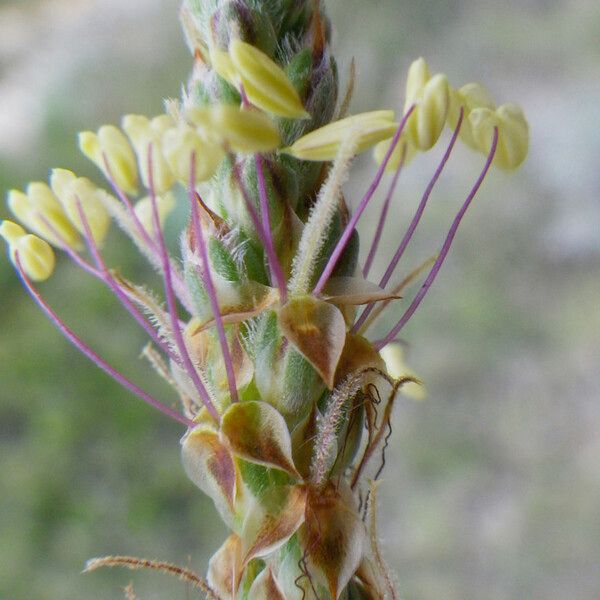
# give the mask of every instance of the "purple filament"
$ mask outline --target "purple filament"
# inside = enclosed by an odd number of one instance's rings
[[[280,292],[281,302],[285,303],[287,299],[286,283],[282,267],[275,251],[271,229],[268,201],[264,172],[263,160],[261,154],[255,154],[255,160],[259,191],[262,225],[267,248],[267,252],[271,274],[271,278],[276,284]]]
[[[164,238],[161,229],[153,178],[152,159],[152,143],[148,148],[148,166],[150,195],[152,207],[153,224],[163,267],[165,294],[174,338],[185,369],[197,390],[206,408],[215,421],[219,422],[219,415],[193,364],[181,332],[172,280],[170,262]]]
[[[36,303],[67,340],[71,342],[77,349],[122,386],[141,398],[146,403],[178,422],[189,428],[196,426],[194,422],[154,398],[117,371],[99,356],[76,335],[58,316],[44,300],[28,278],[23,269],[17,251],[14,258],[17,265],[17,272],[25,288]]]
[[[178,364],[182,364],[180,358],[175,354],[158,334],[156,330],[151,326],[123,291],[108,269],[95,242],[86,216],[83,210],[80,199],[77,197],[76,204],[80,219],[84,228],[86,245],[95,262],[97,269],[94,274],[110,288],[124,307],[160,348],[173,360]]]
[[[412,238],[427,205],[429,198],[449,159],[458,137],[462,123],[465,109],[461,107],[459,118],[451,139],[446,151],[426,189],[422,197],[416,212],[403,238],[400,243],[396,252],[379,283],[380,288],[385,288]],[[357,331],[369,316],[374,307],[374,303],[370,303],[365,309],[352,328],[353,334]]]
[[[491,166],[496,152],[498,141],[498,128],[495,126],[492,145],[484,167],[481,173],[455,218],[448,233],[438,257],[431,269],[429,274],[422,286],[410,305],[397,323],[384,339],[375,342],[374,346],[376,350],[380,350],[393,340],[410,319],[427,293],[434,281],[448,253],[459,226],[469,206],[477,193]]]
[[[241,179],[238,166],[235,162],[233,168],[233,173],[249,213],[257,234],[262,244],[263,244],[269,265],[275,265],[279,264],[277,256],[272,245],[269,245],[269,237],[264,230],[261,219]]]
[[[407,146],[404,142],[402,149],[399,164],[396,170],[383,205],[376,230],[363,270],[363,277],[367,279],[377,251],[379,246],[386,219],[393,196],[397,186],[398,181],[404,165],[407,151]]]
[[[124,205],[133,222],[135,228],[150,252],[156,256],[161,262],[160,250],[152,239],[144,226],[139,219],[126,193],[118,185],[112,173],[108,159],[105,153],[102,154],[107,178],[110,183],[113,190]],[[184,289],[183,282],[177,272],[173,273],[176,280],[176,292],[179,300],[190,314],[193,312],[189,301],[185,294],[182,290]],[[151,174],[152,170],[150,165],[149,171]]]
[[[399,141],[406,124],[409,118],[415,109],[415,105],[412,105],[404,116],[393,138],[389,148],[379,168],[373,181],[347,225],[333,251],[313,291],[314,296],[320,294],[323,290],[328,280],[336,266],[339,259],[346,247],[352,235],[358,221],[377,190],[383,176],[388,163]]]
[[[195,158],[193,155],[190,170],[189,196],[191,204],[191,209],[192,225],[202,262],[203,267],[202,271],[197,265],[197,273],[204,282],[211,306],[219,339],[226,371],[231,401],[235,403],[239,400],[237,391],[234,368],[230,351],[227,340],[222,317],[220,310],[216,291],[210,270],[210,266],[206,243],[199,216],[197,203],[194,193],[195,169]]]

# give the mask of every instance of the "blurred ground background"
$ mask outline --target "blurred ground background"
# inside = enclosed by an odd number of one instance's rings
[[[411,364],[429,386],[428,402],[398,404],[382,496],[381,527],[388,556],[405,600],[598,600],[600,594],[600,110],[600,5],[594,0],[369,0],[328,0],[342,72],[355,55],[359,74],[354,110],[399,105],[405,69],[420,54],[455,83],[484,80],[500,101],[520,101],[532,124],[532,146],[529,160],[516,177],[493,173],[467,217],[446,266],[418,314],[404,332]],[[107,553],[133,554],[191,564],[201,572],[223,534],[213,509],[186,479],[179,464],[178,428],[122,391],[63,341],[21,291],[7,260],[0,260],[0,592],[1,600],[113,599],[130,579],[130,573],[79,574],[86,558]],[[116,121],[126,112],[158,113],[163,97],[177,95],[190,63],[178,30],[176,0],[24,0],[0,2],[0,188],[21,187],[30,179],[45,179],[50,166],[64,166],[95,177],[94,171],[77,154],[74,136],[78,130]],[[143,339],[104,291],[64,261],[43,289],[46,296],[92,345],[131,376],[146,383],[147,370],[136,358]],[[434,197],[404,271],[438,248],[450,220],[481,165],[481,159],[462,149],[455,155]],[[385,238],[393,246],[424,187],[433,163],[420,159],[407,171]],[[133,577],[140,600],[186,598],[184,585],[146,572]],[[109,243],[108,258],[142,280],[147,270],[115,233]],[[367,159],[348,188],[348,197],[356,200],[367,184]],[[157,395],[166,392],[159,382],[147,381]],[[362,226],[367,240],[372,223],[366,219]]]

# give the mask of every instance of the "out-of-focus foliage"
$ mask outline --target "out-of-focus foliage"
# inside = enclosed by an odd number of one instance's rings
[[[408,63],[420,54],[458,80],[487,80],[498,98],[519,96],[532,123],[532,151],[518,178],[490,177],[463,226],[447,266],[417,317],[405,331],[411,365],[425,378],[431,395],[425,403],[398,404],[382,494],[381,525],[388,557],[407,600],[528,598],[594,600],[600,596],[600,518],[600,311],[600,208],[598,105],[600,9],[594,0],[482,2],[429,0],[329,0],[339,58],[346,67],[354,54],[358,69],[355,112],[376,105],[400,106],[401,83]],[[211,506],[187,480],[179,463],[179,428],[126,394],[66,345],[19,288],[7,260],[0,263],[0,598],[40,599],[118,598],[128,573],[79,574],[85,558],[108,553],[128,553],[192,564],[199,572],[222,536]],[[119,114],[159,112],[162,97],[177,96],[190,64],[177,26],[177,0],[0,2],[0,188],[18,187],[29,179],[45,179],[49,166],[63,166],[96,178],[96,174],[76,152],[75,132],[117,119]],[[168,400],[168,390],[159,382],[147,382],[137,356],[144,339],[104,291],[64,261],[43,292],[73,327],[112,362]],[[479,158],[461,149],[434,197],[411,257],[415,263],[434,251],[432,240],[440,240],[478,165]],[[415,161],[398,194],[385,239],[396,242],[422,191],[424,178],[432,166]],[[140,600],[185,597],[185,586],[151,573],[134,576]],[[144,266],[115,230],[107,243],[107,259],[137,279]],[[349,201],[358,199],[366,180],[359,175],[347,187]],[[371,223],[364,222],[363,237],[368,241]]]

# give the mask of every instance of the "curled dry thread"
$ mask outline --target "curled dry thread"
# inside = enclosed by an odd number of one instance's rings
[[[194,56],[193,72],[181,102],[168,101],[166,113],[150,119],[128,114],[119,128],[110,124],[80,135],[80,148],[107,178],[111,193],[63,168],[52,171],[49,183],[35,182],[24,191],[9,191],[8,204],[19,224],[5,220],[0,227],[12,261],[27,291],[68,340],[123,386],[186,428],[182,443],[183,466],[190,479],[209,496],[232,533],[211,559],[206,579],[167,563],[112,556],[91,562],[88,571],[105,565],[157,569],[180,576],[214,599],[317,599],[397,597],[377,540],[374,486],[365,497],[369,473],[376,479],[383,468],[396,395],[422,397],[424,386],[405,364],[398,336],[424,299],[446,259],[462,219],[492,166],[513,170],[527,157],[529,127],[521,110],[513,104],[498,106],[480,83],[454,88],[445,75],[432,74],[422,58],[409,67],[403,112],[385,109],[347,116],[355,72],[338,110],[337,67],[329,46],[331,26],[319,2],[183,2],[182,23]],[[182,413],[147,393],[89,347],[45,301],[34,283],[50,278],[56,266],[55,248],[65,253],[78,267],[107,286],[151,340],[142,354],[182,401]],[[395,273],[459,140],[486,157],[483,167],[435,254],[394,284]],[[419,154],[434,149],[446,126],[452,131],[449,143],[395,252],[377,283],[368,280],[378,255],[386,253],[380,242],[401,174]],[[113,220],[162,276],[164,302],[143,284],[131,282],[106,264],[101,251]],[[392,175],[364,266],[359,266],[357,225],[374,200],[389,171]],[[355,155],[372,148],[379,167],[360,198],[346,185]],[[389,312],[402,301],[399,293],[426,273],[422,285],[392,327],[378,340],[367,335],[386,307]],[[176,203],[186,203],[191,217],[180,238],[181,257],[171,255],[163,227]],[[369,461],[381,452],[381,466],[374,469]]]

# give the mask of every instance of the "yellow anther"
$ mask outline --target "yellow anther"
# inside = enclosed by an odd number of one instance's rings
[[[493,165],[508,170],[516,169],[525,159],[528,153],[529,143],[529,128],[528,123],[521,108],[514,104],[504,104],[494,111],[486,108],[479,108],[470,112],[469,119],[473,132],[473,136],[479,150],[485,154],[490,153],[495,127],[498,127],[498,143]]]
[[[23,237],[28,234],[21,226],[14,222],[9,220],[3,220],[0,224],[0,236],[10,245],[14,244],[19,238]]]
[[[407,73],[406,92],[405,108],[404,112],[407,112],[414,103],[421,99],[424,87],[430,79],[431,77],[428,65],[424,58],[420,57],[411,64]]]
[[[77,231],[69,220],[58,199],[46,183],[38,182],[29,183],[26,193],[15,190],[11,190],[8,195],[8,204],[11,211],[18,219],[22,223],[38,235],[57,247],[65,245],[76,248],[81,247],[81,241]]]
[[[396,171],[398,168],[404,152],[404,165],[409,164],[416,154],[418,152],[408,137],[404,133],[393,151],[386,167],[386,171]],[[374,151],[374,158],[378,165],[383,162],[393,140],[389,139],[381,142],[376,145]]]
[[[192,156],[194,160],[195,178],[197,183],[208,180],[214,174],[224,155],[224,151],[219,145],[202,138],[194,128],[186,124],[183,124],[166,132],[162,140],[163,153],[174,176],[185,185],[189,185]]]
[[[407,122],[407,134],[415,146],[424,152],[434,146],[443,131],[446,122],[450,102],[449,85],[446,75],[437,74],[426,83],[417,101],[415,110]]]
[[[154,222],[154,211],[151,197],[148,196],[138,201],[135,205],[134,210],[140,222],[149,233],[155,231]],[[156,203],[160,226],[162,227],[166,219],[175,207],[175,197],[170,191],[164,194],[156,197]]]
[[[97,165],[108,178],[109,176],[105,162],[105,157],[116,184],[125,192],[133,194],[137,192],[137,171],[135,155],[125,135],[116,127],[109,125],[100,127],[97,134],[89,131],[82,132],[78,135],[80,148],[84,155]]]
[[[335,159],[342,142],[350,132],[357,137],[357,153],[363,152],[383,140],[390,138],[398,130],[398,124],[393,121],[394,117],[393,111],[382,110],[364,113],[333,122],[306,135],[296,140],[292,146],[281,151],[300,159],[314,161],[327,161]]]
[[[418,379],[413,371],[406,365],[404,357],[404,350],[401,344],[397,343],[391,343],[384,347],[380,352],[380,354],[385,363],[388,373],[392,378],[397,379],[404,377],[414,377]],[[414,400],[422,400],[426,398],[427,394],[426,390],[423,384],[410,382],[403,385],[400,389],[400,393]]]
[[[80,205],[93,237],[96,244],[100,245],[106,236],[110,223],[110,217],[102,200],[102,195],[107,195],[105,191],[97,187],[88,178],[78,178],[73,172],[63,169],[53,169],[51,176],[51,185],[52,189],[60,201],[69,219],[81,234],[86,235],[85,227],[80,215],[79,206]]]
[[[448,124],[453,130],[457,125],[460,113],[460,108],[463,107],[464,114],[460,132],[460,137],[466,144],[472,148],[477,149],[478,146],[474,139],[471,123],[469,116],[472,111],[478,108],[486,108],[492,110],[496,109],[495,101],[488,90],[482,85],[478,83],[469,83],[457,90],[450,89],[450,108],[448,118]]]
[[[229,53],[232,63],[241,77],[245,92],[249,100],[255,105],[261,109],[279,116],[298,119],[311,117],[304,107],[296,90],[281,67],[265,54],[250,44],[234,39],[230,44]]]
[[[234,64],[229,53],[218,49],[213,49],[210,53],[210,59],[213,68],[218,75],[233,86],[237,88],[241,82],[241,77]]]
[[[188,118],[196,125],[204,136],[228,149],[242,153],[269,152],[280,146],[281,141],[277,125],[263,113],[252,110],[245,110],[229,105],[219,105],[214,107],[198,108],[192,108],[187,113]]]
[[[27,234],[24,229],[15,223],[10,221],[3,221],[0,225],[0,236],[6,240],[9,245],[9,251],[12,262],[16,266],[19,264],[27,276],[31,279],[37,281],[42,281],[48,279],[54,271],[56,261],[54,253],[51,247],[47,242],[36,236],[31,234]]]
[[[164,156],[162,145],[162,138],[165,132],[175,126],[173,118],[166,114],[155,117],[151,120],[144,116],[138,115],[128,115],[123,118],[122,127],[130,139],[138,158],[139,169],[144,186],[149,189],[150,185],[149,166],[148,162],[150,147],[152,148],[152,176],[155,193],[161,194],[169,190],[175,182],[175,178]]]

